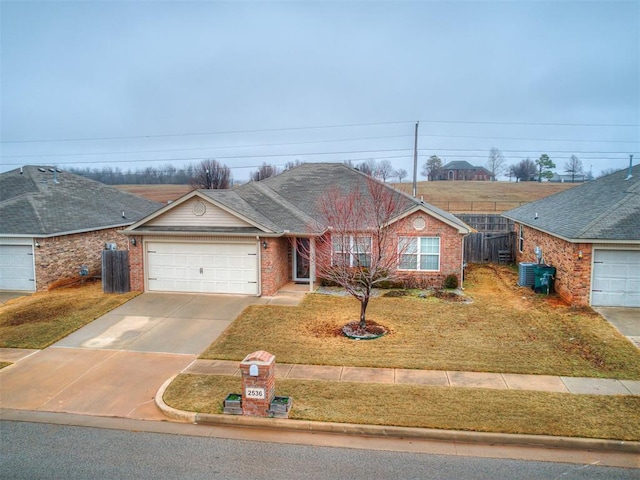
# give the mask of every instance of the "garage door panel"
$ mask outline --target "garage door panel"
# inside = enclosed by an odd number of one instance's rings
[[[10,290],[35,291],[35,282],[33,252],[33,247],[30,245],[0,245],[0,290]]]
[[[148,270],[148,290],[153,291],[167,291],[205,293],[232,293],[258,295],[258,284],[257,243],[209,243],[156,243],[150,242],[147,247]]]
[[[613,306],[640,307],[640,251],[634,250],[594,250],[594,256],[591,303],[594,306]]]

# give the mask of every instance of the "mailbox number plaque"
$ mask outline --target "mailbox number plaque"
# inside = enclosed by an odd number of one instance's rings
[[[265,399],[266,397],[266,393],[265,388],[255,387],[247,387],[245,390],[245,396],[246,398],[255,399]]]

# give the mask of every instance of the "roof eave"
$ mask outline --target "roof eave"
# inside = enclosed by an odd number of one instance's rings
[[[128,227],[132,222],[123,223],[108,225],[92,228],[87,228],[67,231],[63,231],[48,233],[25,233],[21,234],[7,233],[0,233],[0,237],[10,237],[33,238],[50,238],[69,235],[86,233],[95,231],[111,229],[117,228]]]

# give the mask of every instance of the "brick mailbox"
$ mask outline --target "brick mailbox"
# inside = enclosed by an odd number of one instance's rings
[[[275,356],[265,351],[256,351],[246,356],[241,363],[240,367],[242,378],[242,414],[244,415],[270,417],[270,405],[275,396]]]

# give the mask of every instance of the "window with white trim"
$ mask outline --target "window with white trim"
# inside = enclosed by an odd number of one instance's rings
[[[399,242],[399,270],[440,271],[440,237],[400,237]]]
[[[341,265],[351,267],[369,267],[371,263],[372,239],[367,236],[332,236],[333,265]]]

